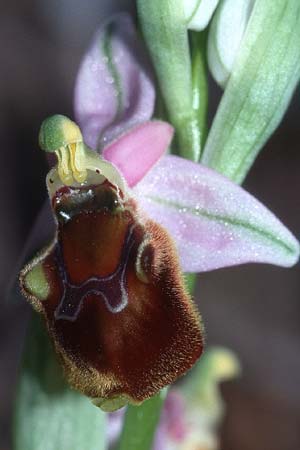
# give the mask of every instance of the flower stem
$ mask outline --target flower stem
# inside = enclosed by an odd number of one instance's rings
[[[165,397],[168,389],[164,389],[158,394],[146,401],[140,406],[134,406],[130,405],[128,406],[119,445],[117,450],[147,450],[151,449],[157,425],[158,424]]]
[[[118,447],[117,450],[151,450],[154,439],[156,430],[167,393],[167,387],[158,394],[146,401],[141,406],[136,406],[128,405]],[[185,275],[186,286],[191,294],[194,290],[197,274],[190,273]]]
[[[197,125],[199,130],[199,134],[201,138],[200,147],[203,148],[208,133],[207,126],[208,93],[207,70],[206,52],[207,38],[207,30],[200,32],[190,31],[191,58],[192,62],[192,86],[193,108],[197,121]]]
[[[200,138],[199,129],[193,106],[191,64],[188,36],[182,2],[175,0],[137,0],[137,5],[140,25],[155,68],[161,91],[163,95],[169,118],[176,131],[176,150],[181,156],[198,162],[200,155]]]
[[[169,120],[176,129],[177,145],[175,152],[180,154],[184,158],[196,161],[200,158],[201,146],[205,143],[207,132],[207,92],[206,37],[206,32],[192,32],[190,36],[191,58],[190,54],[187,30],[180,14],[180,4],[173,0],[137,0],[140,21],[145,39],[150,51],[159,81],[160,88],[167,111],[163,111],[164,119]],[[157,426],[166,394],[166,390],[145,402],[140,406],[128,406],[118,448],[118,450],[151,450]],[[186,274],[185,278],[188,291],[192,294],[194,290],[196,279],[196,274]]]

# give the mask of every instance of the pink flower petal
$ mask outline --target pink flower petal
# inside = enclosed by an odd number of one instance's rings
[[[94,149],[103,147],[121,133],[135,125],[150,119],[153,113],[155,97],[155,93],[150,65],[144,49],[138,39],[132,20],[129,15],[122,13],[117,15],[101,26],[83,60],[76,80],[74,106],[76,119],[81,127],[86,144]]]
[[[133,186],[144,177],[144,176],[165,152],[169,145],[173,135],[173,130],[172,126],[165,122],[159,121],[149,121],[131,130],[119,138],[103,150],[103,157],[114,164],[118,168],[125,178],[129,186]]]
[[[175,156],[164,156],[134,189],[136,195],[142,208],[155,220],[166,227],[177,243],[183,271],[194,272],[205,271],[250,262],[269,263],[287,267],[296,263],[299,257],[299,243],[294,237],[272,213],[252,196],[226,178],[214,171],[198,164]]]

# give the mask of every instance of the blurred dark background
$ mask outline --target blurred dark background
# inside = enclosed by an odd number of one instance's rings
[[[0,450],[11,450],[9,437],[11,414],[19,360],[30,308],[24,303],[5,304],[5,295],[18,266],[18,260],[27,236],[46,195],[44,177],[47,169],[42,153],[38,151],[37,136],[41,121],[50,114],[60,113],[72,116],[72,94],[75,76],[82,55],[96,27],[108,13],[133,6],[133,1],[73,0],[11,0],[7,2],[1,1],[0,34],[0,137],[1,141],[0,190],[1,219],[0,224],[0,282],[2,295],[0,319]],[[243,368],[243,374],[240,380],[224,383],[221,390],[229,408],[221,431],[222,450],[298,450],[300,446],[300,276],[300,265],[290,270],[261,265],[249,265],[199,275],[197,298],[206,326],[208,344],[226,345],[238,354]],[[299,119],[300,113],[300,96],[297,92],[281,125],[260,155],[246,180],[245,187],[276,213],[294,233],[300,237],[300,153],[299,149],[300,135]],[[213,111],[220,93],[212,83],[211,102]]]

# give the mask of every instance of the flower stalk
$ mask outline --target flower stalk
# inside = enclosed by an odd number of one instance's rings
[[[207,36],[206,32],[190,32],[191,60],[189,58],[189,50],[186,40],[187,33],[185,27],[181,26],[181,42],[185,65],[182,72],[177,73],[176,69],[169,74],[168,59],[161,55],[162,49],[159,43],[159,38],[154,45],[151,25],[146,24],[143,28],[145,38],[154,59],[154,65],[160,81],[159,88],[162,92],[164,100],[167,106],[167,113],[164,118],[172,123],[175,127],[179,152],[182,157],[196,161],[200,158],[201,146],[204,145],[207,134],[207,116],[208,96],[206,52],[206,44]],[[139,406],[128,405],[119,442],[118,450],[151,450],[167,391],[166,389]],[[190,293],[193,294],[197,277],[196,273],[188,273],[185,278],[187,287]],[[148,16],[147,7],[153,8],[148,1],[138,3],[141,21],[144,26],[143,18]],[[185,98],[188,102],[186,106],[189,126],[192,126],[186,134],[186,121],[178,112]],[[172,37],[173,26],[169,26],[164,29],[166,36],[170,36],[170,43],[172,43]],[[178,49],[174,44],[174,59],[181,64],[180,57],[177,53]],[[168,82],[169,75],[176,86],[171,89]],[[176,95],[178,86],[181,86],[180,92]],[[191,98],[186,96],[186,92],[191,93]],[[179,73],[179,80],[174,80]],[[151,35],[147,41],[148,31]],[[173,7],[172,14],[177,10]],[[159,25],[154,19],[153,24]]]
[[[206,54],[207,36],[207,32],[205,31],[200,32],[190,31],[191,60],[192,62],[192,88],[193,108],[197,122],[200,138],[200,144],[201,150],[204,146],[205,142],[208,133],[207,126],[208,93],[207,68]]]
[[[129,405],[126,412],[124,423],[119,445],[117,450],[147,450],[151,449],[155,434],[156,429],[160,419],[161,411],[167,394],[167,390],[165,387],[161,392],[145,402],[140,406]]]
[[[137,0],[138,12],[141,28],[155,68],[161,91],[165,101],[169,119],[176,131],[176,152],[186,158],[195,161],[199,160],[201,149],[200,142],[201,138],[196,111],[193,106],[192,83],[192,69],[188,37],[183,5],[176,0],[155,0],[151,1]]]

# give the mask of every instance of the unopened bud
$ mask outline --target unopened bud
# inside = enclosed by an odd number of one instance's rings
[[[188,28],[193,30],[200,31],[206,28],[218,4],[219,0],[184,0],[183,4],[187,25]]]
[[[225,86],[233,68],[234,62],[238,53],[243,36],[247,26],[248,22],[255,0],[222,0],[218,7],[210,28],[208,42],[208,62],[210,70],[217,83],[223,87]]]

